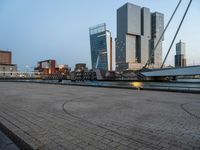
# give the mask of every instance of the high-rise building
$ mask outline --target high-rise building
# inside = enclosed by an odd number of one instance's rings
[[[153,56],[151,60],[151,65],[156,68],[159,68],[161,66],[162,62],[162,42],[160,42],[155,50],[154,49],[154,48],[156,45],[161,36],[164,29],[164,16],[163,14],[158,12],[154,12],[154,14],[153,12],[151,16],[152,18],[152,42],[151,46],[150,53],[153,53]],[[164,38],[164,36],[162,39],[163,42]],[[153,52],[151,51],[154,50]]]
[[[160,13],[155,13],[151,14],[150,9],[145,7],[141,8],[142,7],[129,3],[127,3],[121,7],[117,10],[117,27],[116,50],[116,70],[119,71],[130,70],[134,70],[141,69],[147,61],[152,50],[151,50],[155,45],[156,41],[159,37],[164,29],[164,15]],[[158,47],[153,57],[152,62],[154,64],[161,60],[162,60],[162,43],[161,45],[160,43],[161,47]],[[155,58],[155,57],[159,57],[160,58]]]
[[[128,3],[124,5],[117,10],[117,29],[116,48],[116,70],[121,71],[129,69],[129,68],[135,64],[137,64],[139,60],[139,55],[140,38],[139,38],[141,34],[141,8],[138,6]]]
[[[185,67],[186,65],[186,56],[185,58],[186,44],[185,43],[180,41],[180,42],[176,44],[176,48],[175,63],[175,67]]]
[[[90,39],[91,55],[92,69],[95,69],[110,70],[111,72],[112,68],[112,41],[111,32],[106,29],[106,24],[104,23],[105,24],[100,24],[96,26],[89,28]]]
[[[150,9],[145,7],[141,9],[141,33],[140,40],[141,38],[140,47],[140,63],[144,64],[148,61],[151,41],[151,36],[152,38],[151,33],[152,33],[151,28],[151,16]]]

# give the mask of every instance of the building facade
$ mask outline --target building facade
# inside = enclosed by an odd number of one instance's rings
[[[0,78],[5,78],[16,77],[17,75],[17,66],[16,64],[12,64],[12,53],[13,52],[9,51],[0,50]]]
[[[100,24],[96,26],[89,28],[90,41],[91,53],[91,57],[92,69],[93,69],[112,70],[112,41],[111,32],[106,29],[106,24],[104,23],[105,24]]]
[[[149,8],[142,7],[129,3],[127,3],[121,7],[117,10],[117,36],[115,40],[116,44],[116,70],[118,71],[133,70],[141,69],[145,64],[149,58],[150,54],[152,51],[151,49],[153,48],[156,42],[156,41],[159,37],[164,29],[164,15],[160,13],[151,13]],[[162,60],[162,48],[158,47],[153,57],[152,62],[153,66],[160,60]],[[155,57],[159,57],[160,58],[155,58]]]
[[[158,12],[155,12],[151,14],[152,26],[152,38],[151,42],[152,41],[150,50],[150,54],[153,54],[153,56],[151,60],[151,64],[154,68],[158,68],[161,67],[162,63],[162,41],[164,41],[164,36],[161,41],[158,45],[156,49],[154,51],[154,48],[156,45],[161,36],[164,29],[164,16],[163,14]]]
[[[17,77],[17,65],[13,64],[0,64],[0,78],[4,78]]]
[[[186,44],[185,43],[180,41],[180,42],[176,44],[176,48],[175,63],[175,67],[185,67],[186,65],[186,54],[185,56],[186,50]]]
[[[51,60],[46,60],[38,62],[37,67],[33,70],[37,71],[43,75],[51,75],[56,74],[56,62],[57,61],[53,60],[49,59]]]
[[[56,72],[61,75],[65,76],[69,76],[70,74],[71,69],[68,65],[64,64],[58,64],[60,65],[56,65]]]
[[[62,76],[62,77],[67,78],[70,74],[71,68],[66,64],[56,64],[56,60],[50,59],[48,60],[39,61],[37,64],[37,67],[34,68],[34,71],[40,75],[40,76],[45,77],[51,77],[49,76],[53,77],[58,78]]]
[[[6,65],[11,64],[12,64],[12,52],[10,51],[6,51],[0,50],[0,64],[8,64]]]

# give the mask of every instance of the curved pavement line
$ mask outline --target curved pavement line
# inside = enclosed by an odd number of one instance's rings
[[[200,102],[188,102],[190,103],[185,103],[180,105],[181,109],[188,114],[193,117],[197,119],[198,120],[200,120],[200,116],[197,115],[192,113],[193,112],[191,112],[186,108],[185,107],[186,105],[196,103],[200,103]]]
[[[155,150],[159,150],[161,149],[155,146],[149,145],[151,144],[147,144],[144,142],[142,142],[127,135],[123,134],[120,133],[116,131],[105,127],[94,123],[86,119],[82,119],[84,118],[78,116],[71,113],[65,109],[65,105],[70,102],[72,102],[78,100],[82,98],[87,98],[85,97],[78,97],[80,98],[76,98],[65,101],[62,106],[62,110],[65,111],[63,112],[72,117],[80,120],[93,125],[100,128],[111,132],[118,135],[128,139],[131,140],[132,140],[143,145],[148,148],[150,148]],[[93,97],[95,97],[94,95]]]

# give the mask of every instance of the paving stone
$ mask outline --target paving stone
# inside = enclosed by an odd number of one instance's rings
[[[121,89],[101,88],[85,87],[73,86],[26,83],[4,82],[0,82],[0,120],[1,128],[7,127],[9,130],[8,134],[14,133],[18,137],[19,145],[23,146],[21,140],[35,149],[67,149],[71,150],[76,149],[106,150],[119,149],[123,150],[128,149],[132,150],[137,149],[169,150],[183,149],[187,150],[192,149],[199,149],[200,141],[200,120],[196,116],[200,113],[200,109],[195,109],[200,103],[199,94],[176,93],[149,91],[141,91]],[[0,138],[0,146],[2,141]]]

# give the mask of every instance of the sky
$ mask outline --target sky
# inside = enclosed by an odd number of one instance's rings
[[[113,39],[116,37],[116,11],[119,7],[128,2],[144,7],[150,8],[151,12],[157,11],[165,14],[165,24],[166,24],[174,10],[179,0],[131,0],[127,1],[123,0],[0,0],[0,49],[7,50],[11,50],[13,53],[13,63],[18,65],[18,70],[24,70],[28,66],[31,71],[36,66],[38,61],[49,59],[55,59],[58,64],[67,64],[73,68],[76,63],[86,63],[89,68],[91,67],[90,47],[89,38],[89,27],[106,22],[107,26],[107,29],[111,31]],[[186,43],[186,54],[188,65],[200,64],[200,0],[193,0],[193,2],[175,42],[176,43],[181,40]],[[183,0],[183,1],[173,21],[165,35],[165,40],[163,44],[163,58],[165,55],[177,28],[189,1],[190,0]],[[175,46],[173,46],[165,65],[174,65]]]

